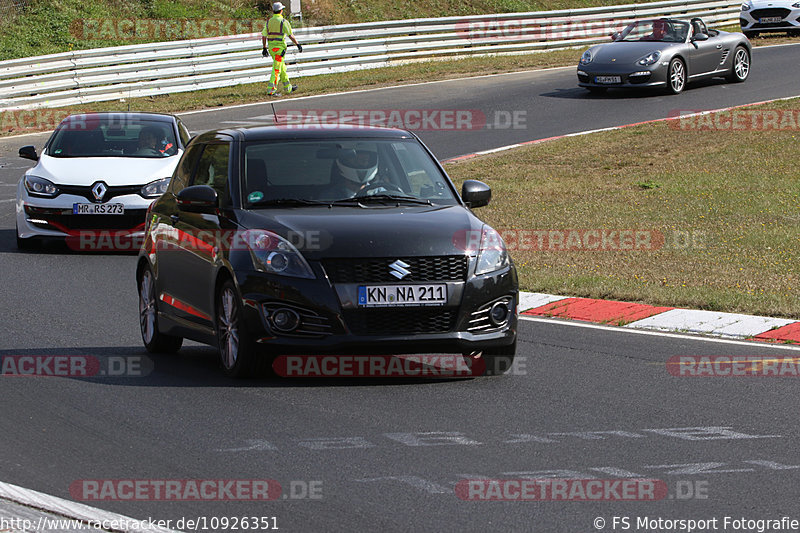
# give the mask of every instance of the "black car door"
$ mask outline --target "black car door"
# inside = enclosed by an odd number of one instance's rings
[[[223,250],[225,236],[221,230],[219,209],[213,213],[196,213],[176,209],[171,218],[173,244],[169,253],[161,253],[160,258],[165,279],[164,288],[167,298],[162,300],[172,307],[172,313],[188,326],[193,325],[207,331],[212,326],[214,302],[213,286],[217,265]],[[208,185],[217,191],[220,208],[225,209],[230,203],[229,185],[231,138],[220,134],[213,142],[201,144],[202,150],[191,178],[187,185]]]

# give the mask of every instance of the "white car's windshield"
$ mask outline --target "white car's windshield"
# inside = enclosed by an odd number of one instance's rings
[[[388,195],[426,201],[437,204],[455,205],[457,202],[443,174],[435,162],[419,143],[409,140],[387,140],[368,138],[331,141],[262,142],[248,143],[245,149],[244,165],[245,169],[244,197],[250,205],[268,203],[272,200],[335,201],[359,197]]]
[[[684,42],[688,34],[689,28],[689,24],[685,22],[662,19],[652,20],[634,22],[626,27],[615,40],[618,42]]]
[[[172,124],[168,122],[138,119],[94,118],[90,116],[81,120],[65,120],[59,127],[46,150],[47,155],[60,158],[81,157],[116,157],[161,158],[172,156],[179,152]]]

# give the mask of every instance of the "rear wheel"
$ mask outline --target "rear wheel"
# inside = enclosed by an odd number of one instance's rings
[[[149,353],[174,353],[179,350],[184,338],[160,333],[158,326],[158,311],[156,295],[155,280],[152,271],[148,265],[141,273],[139,284],[139,309],[140,329],[144,345]]]
[[[678,94],[683,91],[686,83],[686,70],[684,62],[679,58],[674,58],[670,63],[668,69],[668,89],[671,94]]]
[[[272,358],[262,354],[260,357],[257,351],[257,345],[248,331],[244,320],[242,304],[232,280],[226,280],[219,288],[216,300],[216,328],[220,361],[225,374],[234,378],[242,378],[253,377],[260,374],[270,373]]]
[[[728,81],[737,83],[744,82],[748,77],[750,69],[750,53],[743,47],[740,46],[736,48],[730,73],[727,77]]]
[[[516,353],[517,342],[515,340],[512,344],[482,351],[481,357],[484,361],[485,365],[483,376],[492,376],[501,375],[510,370],[513,365]]]

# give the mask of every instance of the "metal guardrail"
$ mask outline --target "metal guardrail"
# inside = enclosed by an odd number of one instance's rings
[[[293,78],[388,66],[412,61],[463,56],[516,54],[587,46],[608,39],[608,35],[632,20],[650,17],[701,17],[708,23],[722,25],[737,23],[741,0],[669,0],[658,2],[555,11],[402,20],[296,29],[295,34],[306,50],[301,55],[291,46],[286,57]],[[262,58],[260,33],[133,45],[68,52],[0,62],[0,110],[56,107],[269,81],[270,60]]]

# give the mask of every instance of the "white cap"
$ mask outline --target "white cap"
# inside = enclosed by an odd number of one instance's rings
[[[276,13],[283,10],[285,6],[280,2],[276,2],[272,4],[272,11]]]

